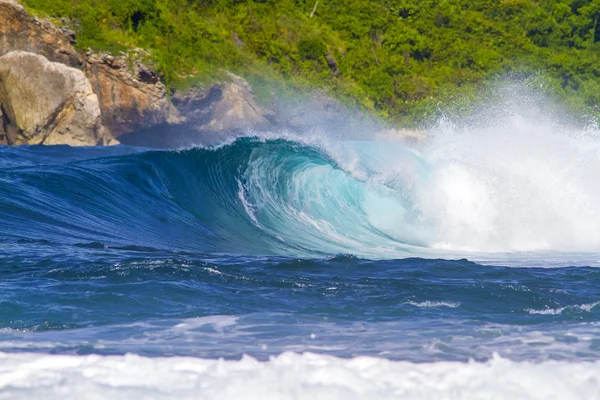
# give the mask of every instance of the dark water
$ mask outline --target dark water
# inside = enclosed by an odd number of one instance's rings
[[[246,353],[261,359],[289,350],[319,352],[338,356],[371,355],[413,361],[488,359],[495,352],[513,360],[591,360],[600,358],[600,272],[594,267],[569,267],[570,263],[525,255],[508,266],[481,265],[464,259],[446,260],[427,247],[431,228],[418,214],[406,179],[372,183],[316,147],[283,140],[242,139],[217,149],[193,149],[178,151],[151,151],[138,148],[0,147],[0,351],[78,354],[122,354],[130,352],[153,356],[178,355],[237,358]],[[406,152],[411,176],[426,180],[427,172],[420,160]]]

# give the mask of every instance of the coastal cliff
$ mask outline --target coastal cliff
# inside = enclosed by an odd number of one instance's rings
[[[193,124],[194,128],[215,131],[222,131],[245,127],[266,127],[270,125],[266,112],[256,102],[251,86],[241,77],[228,73],[225,81],[205,87],[198,87],[169,95],[157,72],[142,61],[144,50],[138,49],[117,56],[89,51],[84,54],[75,48],[76,38],[72,30],[58,27],[50,22],[33,16],[14,0],[0,0],[0,144],[16,145],[26,144],[106,145],[119,143],[118,138],[125,134],[166,124],[174,125]]]

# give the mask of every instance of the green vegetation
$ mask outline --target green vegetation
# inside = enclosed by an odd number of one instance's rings
[[[76,21],[79,46],[115,52],[134,47],[149,48],[152,60],[169,87],[187,86],[196,80],[203,81],[214,79],[223,67],[246,77],[267,95],[280,81],[291,87],[320,87],[332,95],[356,103],[392,120],[415,125],[435,113],[440,103],[460,103],[489,82],[508,75],[519,77],[533,75],[540,78],[546,88],[576,111],[597,110],[600,100],[600,0],[320,0],[312,17],[315,0],[22,0],[30,9],[41,14]]]

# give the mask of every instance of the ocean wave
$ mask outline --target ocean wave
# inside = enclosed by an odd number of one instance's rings
[[[380,258],[409,254],[409,248],[422,245],[407,221],[395,220],[396,226],[385,226],[385,213],[400,218],[407,214],[402,201],[383,184],[365,181],[364,166],[352,167],[354,156],[334,157],[335,152],[321,143],[308,144],[281,139],[241,138],[231,143],[212,148],[194,148],[185,150],[133,152],[104,157],[35,166],[23,165],[18,168],[0,168],[2,202],[0,217],[5,223],[0,229],[0,236],[11,239],[40,239],[57,243],[70,242],[80,247],[151,251],[168,248],[213,253],[312,256],[350,254]],[[74,149],[62,148],[69,154]]]
[[[590,174],[600,168],[600,139],[594,134],[576,135],[520,120],[506,121],[512,130],[492,126],[475,132],[439,128],[435,138],[416,149],[401,144],[368,140],[342,141],[320,136],[300,137],[282,133],[238,138],[214,147],[170,151],[153,151],[131,148],[80,150],[62,146],[51,151],[42,148],[0,149],[0,236],[5,240],[38,240],[92,247],[102,246],[142,251],[169,250],[222,254],[277,255],[296,257],[319,257],[350,253],[363,258],[388,259],[416,256],[454,258],[469,253],[473,259],[486,259],[486,255],[510,252],[596,252],[600,250],[600,188]],[[39,151],[41,163],[31,163]],[[489,147],[503,149],[490,154]]]

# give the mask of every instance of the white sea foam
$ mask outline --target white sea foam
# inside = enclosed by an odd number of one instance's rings
[[[496,124],[466,128],[458,131],[440,131],[430,148],[424,150],[424,156],[432,166],[428,184],[420,188],[418,204],[423,216],[434,229],[437,240],[430,246],[442,249],[491,252],[500,251],[540,251],[556,250],[579,251],[597,251],[600,247],[598,236],[600,232],[600,188],[589,175],[600,169],[600,141],[596,134],[583,136],[575,130],[557,126],[551,122],[527,119],[520,115],[507,116],[502,125]]]
[[[367,357],[344,359],[324,355],[284,353],[263,363],[246,356],[238,361],[211,360],[179,357],[167,358],[146,358],[134,355],[118,356],[74,356],[0,353],[0,399],[133,399],[259,399],[295,400],[340,399],[436,399],[545,399],[600,399],[600,362],[545,362],[541,363],[515,362],[496,357],[485,363],[440,362],[419,364]]]
[[[433,301],[427,301],[419,302],[409,301],[405,304],[409,304],[412,305],[416,307],[425,308],[436,308],[441,307],[456,308],[460,306],[460,302],[455,302]]]
[[[222,332],[223,328],[233,326],[237,323],[239,318],[235,316],[223,315],[216,315],[212,316],[209,316],[193,318],[188,318],[174,326],[174,330],[187,330],[194,329],[208,325],[213,326],[217,331]]]
[[[214,268],[208,267],[206,267],[202,268],[212,274],[217,275],[224,275],[223,273]]]
[[[245,211],[250,217],[256,226],[260,227],[260,225],[254,214],[254,208],[255,208],[252,204],[247,201],[244,191],[245,190],[243,185],[241,181],[240,180],[236,178],[236,179],[238,186],[238,197],[240,201],[243,206]]]
[[[560,315],[566,310],[590,312],[595,308],[600,306],[600,301],[597,302],[577,305],[572,305],[551,309],[553,308],[539,309],[525,309],[529,314],[552,315]]]
[[[509,86],[500,89],[494,101],[485,105],[467,121],[456,123],[442,121],[430,134],[430,140],[419,150],[428,167],[427,178],[417,183],[414,192],[415,207],[423,224],[431,228],[433,235],[428,247],[461,252],[524,252],[567,251],[596,252],[600,250],[600,186],[594,176],[600,169],[600,132],[595,128],[586,128],[570,123],[569,118],[553,111],[545,102],[520,87]]]

